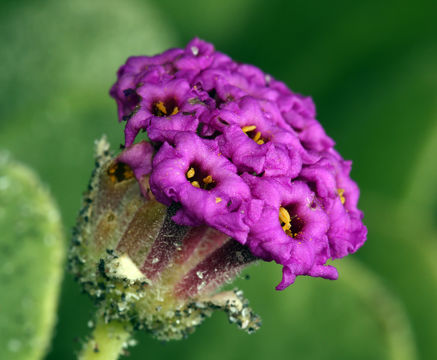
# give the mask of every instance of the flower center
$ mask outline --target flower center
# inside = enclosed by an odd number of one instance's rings
[[[304,226],[304,221],[297,215],[293,215],[291,216],[289,210],[294,209],[294,205],[290,206],[288,211],[285,207],[279,207],[279,220],[282,228],[287,235],[295,239],[302,231]],[[295,211],[291,211],[292,213]]]
[[[342,204],[344,205],[345,201],[344,191],[345,191],[344,189],[340,188],[339,189],[338,187],[337,192],[340,198]]]
[[[159,101],[154,102],[152,105],[152,111],[153,115],[160,117],[172,116],[173,115],[177,114],[179,111],[178,105],[175,99],[171,98],[164,101],[159,100]]]
[[[208,90],[208,95],[214,100],[216,104],[216,108],[218,108],[227,101],[221,99],[217,93],[216,89],[214,88],[209,91]]]
[[[195,165],[192,165],[186,173],[186,177],[191,184],[194,187],[206,190],[210,190],[216,186],[216,182],[213,179],[211,175],[206,173],[199,167]]]
[[[107,173],[111,181],[114,183],[122,182],[123,181],[128,180],[134,177],[134,174],[131,168],[126,164],[119,162],[117,162],[112,165],[111,165],[107,171]]]
[[[257,144],[261,145],[267,142],[268,140],[262,137],[262,135],[260,131],[256,131],[256,126],[254,125],[248,125],[250,126],[246,126],[242,127],[242,131]]]

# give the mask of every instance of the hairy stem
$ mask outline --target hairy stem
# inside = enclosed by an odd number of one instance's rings
[[[80,360],[116,360],[123,353],[132,331],[131,324],[113,321],[106,323],[101,319],[99,319],[90,338],[84,346],[78,358]]]

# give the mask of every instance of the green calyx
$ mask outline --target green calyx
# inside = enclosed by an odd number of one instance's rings
[[[170,260],[166,266],[148,276],[143,267],[144,260],[149,254],[159,233],[162,239],[162,229],[169,229],[165,236],[171,239],[167,244],[168,254],[164,252],[164,257],[176,257],[183,247],[182,238],[187,235],[188,228],[174,224],[170,219],[174,211],[151,198],[145,198],[141,193],[136,179],[129,175],[128,169],[118,170],[116,160],[109,151],[109,145],[104,138],[96,142],[96,166],[79,215],[69,256],[69,268],[83,288],[95,301],[99,308],[99,313],[105,323],[118,322],[129,324],[134,329],[149,331],[155,338],[162,340],[175,340],[185,338],[215,310],[224,310],[228,315],[229,321],[250,333],[258,329],[260,325],[260,318],[253,313],[240,290],[220,292],[208,291],[208,287],[193,297],[180,297],[175,294],[174,287],[180,277],[201,258],[192,257],[185,262]],[[162,259],[158,257],[151,262],[152,269]]]

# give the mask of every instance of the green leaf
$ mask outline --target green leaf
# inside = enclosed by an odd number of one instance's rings
[[[10,360],[19,359],[28,360],[41,359],[46,352],[53,328],[63,267],[65,247],[59,213],[47,190],[43,187],[35,175],[29,168],[9,160],[6,154],[0,152],[0,231],[1,235],[0,248],[0,358]]]

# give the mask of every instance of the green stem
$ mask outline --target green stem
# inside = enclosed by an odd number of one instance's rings
[[[132,327],[130,324],[113,321],[106,323],[103,320],[99,319],[93,332],[87,343],[84,346],[78,358],[80,360],[116,360],[123,353],[132,331]]]

